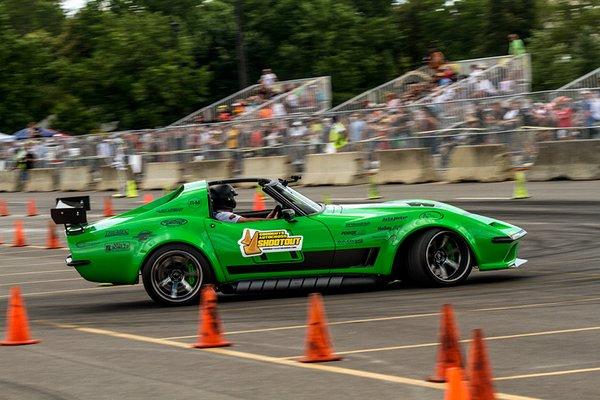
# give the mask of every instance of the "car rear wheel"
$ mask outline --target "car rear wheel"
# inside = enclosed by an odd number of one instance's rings
[[[465,240],[454,232],[442,229],[432,229],[424,232],[414,241],[408,252],[407,267],[408,277],[412,280],[425,285],[446,286],[456,285],[466,280],[471,270],[471,252]]]
[[[178,305],[184,305],[198,302],[201,285],[210,282],[210,267],[201,253],[189,246],[181,244],[171,244],[161,248],[150,256],[143,267],[142,276],[144,286],[149,296],[159,304],[171,306]]]

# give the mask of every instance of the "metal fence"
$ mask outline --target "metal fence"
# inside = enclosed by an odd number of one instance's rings
[[[290,103],[289,95],[302,97],[297,101],[304,107],[309,107],[314,103],[320,102],[320,106],[329,108],[331,103],[331,90],[330,77],[318,77],[277,82],[268,88],[260,84],[253,85],[196,111],[169,125],[176,126],[198,123],[206,123],[218,121],[220,112],[224,107],[233,118],[254,116],[261,109],[274,104],[274,98]],[[314,90],[312,85],[317,85],[319,91]],[[295,106],[291,103],[290,107]],[[308,93],[312,94],[311,98]]]
[[[431,90],[431,82],[432,76],[436,73],[427,66],[405,73],[401,76],[363,93],[329,110],[330,112],[347,111],[351,111],[384,105],[392,98],[398,99],[406,103],[428,95]],[[508,63],[512,58],[512,56],[499,56],[448,62],[445,64],[453,70],[458,77],[466,77],[472,73],[472,68],[476,66],[484,70],[500,64]]]
[[[585,75],[567,84],[556,90],[561,91],[571,89],[576,89],[595,88],[600,87],[600,67]]]
[[[442,103],[454,100],[478,98],[499,95],[511,95],[530,92],[531,84],[531,71],[530,54],[524,54],[516,57],[503,58],[494,65],[484,70],[480,70],[471,74],[467,77],[452,84],[445,86],[441,86],[428,95],[416,101],[415,104],[419,104]]]

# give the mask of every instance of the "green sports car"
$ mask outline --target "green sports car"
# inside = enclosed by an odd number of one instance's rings
[[[430,200],[406,200],[354,205],[325,205],[314,202],[289,186],[286,179],[242,178],[210,182],[200,181],[185,184],[174,191],[149,203],[119,215],[88,224],[86,214],[89,209],[89,197],[70,197],[57,199],[57,206],[50,211],[54,222],[65,225],[70,253],[65,261],[86,280],[121,285],[138,283],[140,274],[145,288],[152,299],[166,306],[196,303],[202,284],[215,283],[222,292],[251,292],[265,290],[324,289],[362,282],[407,279],[430,286],[456,285],[465,280],[472,269],[493,270],[519,267],[526,261],[518,258],[519,241],[526,233],[523,229],[498,220],[471,213],[450,205]],[[242,183],[258,185],[279,209],[278,218],[235,223],[217,220],[213,211],[209,186]],[[235,211],[246,219],[268,216],[270,210],[260,211]]]

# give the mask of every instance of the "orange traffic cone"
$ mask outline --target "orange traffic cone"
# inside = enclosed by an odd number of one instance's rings
[[[52,221],[49,221],[48,228],[48,236],[47,240],[46,249],[58,249],[62,248],[58,236],[56,232],[56,228],[55,223],[54,225]]]
[[[4,200],[0,200],[0,217],[8,216],[11,214],[9,214],[6,202]]]
[[[448,382],[447,382],[445,391],[444,400],[471,400],[469,394],[468,385],[464,378],[462,368],[458,367],[450,367],[447,371]]]
[[[109,217],[114,216],[114,214],[112,204],[112,200],[110,197],[106,197],[104,203],[104,217]]]
[[[147,204],[153,201],[153,197],[152,194],[145,194],[143,197],[143,204]]]
[[[201,296],[200,317],[198,333],[198,342],[191,347],[198,348],[209,348],[230,346],[232,344],[225,340],[222,333],[221,323],[217,313],[217,296],[213,286],[211,285],[207,285],[202,289]]]
[[[24,233],[23,224],[21,220],[15,220],[14,225],[15,232],[14,235],[14,240],[13,247],[22,247],[27,245]]]
[[[341,357],[334,353],[329,337],[326,318],[323,303],[322,296],[317,293],[310,294],[308,316],[307,338],[306,342],[305,357],[299,361],[309,363],[318,362],[324,362],[341,360]]]
[[[258,190],[256,190],[254,194],[253,205],[252,211],[261,211],[265,210],[265,206],[264,199],[262,193]]]
[[[37,209],[34,198],[33,200],[32,198],[28,203],[27,206],[27,215],[28,217],[35,216],[39,215]]]
[[[25,345],[38,343],[41,341],[32,339],[31,340],[27,315],[23,299],[22,299],[19,287],[16,286],[11,288],[11,291],[7,314],[7,323],[6,336],[5,340],[0,341],[0,345],[8,346],[9,345]]]
[[[461,351],[459,343],[459,336],[454,317],[454,313],[451,305],[445,304],[442,308],[442,314],[440,330],[440,345],[438,351],[437,362],[435,376],[426,379],[431,382],[447,382],[446,370],[451,367],[463,367]]]
[[[483,338],[483,334],[481,329],[475,329],[473,332],[473,338],[470,350],[468,364],[468,376],[470,383],[470,395],[472,400],[494,400],[495,396],[492,381],[492,373]]]

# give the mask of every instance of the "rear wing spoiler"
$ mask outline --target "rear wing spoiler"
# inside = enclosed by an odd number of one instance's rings
[[[55,208],[50,209],[52,220],[57,224],[63,224],[67,227],[73,225],[83,225],[87,224],[87,216],[86,211],[90,210],[90,196],[75,196],[71,197],[57,198]]]

